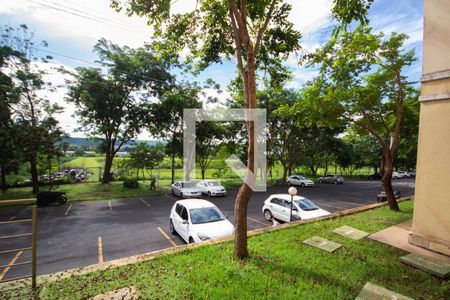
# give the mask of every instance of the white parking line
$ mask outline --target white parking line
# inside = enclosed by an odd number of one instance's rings
[[[140,198],[140,199],[146,206],[150,207],[150,204],[146,202],[143,198]]]
[[[67,216],[69,212],[72,207],[72,205],[71,203],[65,213],[65,216]]]
[[[175,201],[179,200],[175,198],[170,195],[166,194],[164,194],[165,196],[174,201]]]

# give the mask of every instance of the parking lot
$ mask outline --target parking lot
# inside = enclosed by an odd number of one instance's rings
[[[167,248],[185,243],[178,237],[170,234],[168,228],[168,218],[171,207],[178,198],[171,195],[157,196],[131,199],[75,202],[53,206],[38,208],[38,275],[46,274],[71,268],[79,267]],[[298,194],[315,202],[318,206],[331,212],[335,212],[376,202],[376,196],[381,190],[380,181],[347,181],[343,185],[319,184],[311,188],[298,188]],[[11,239],[4,237],[31,232],[31,222],[18,222],[0,225],[0,251],[29,247],[32,239],[28,236]],[[270,226],[273,224],[265,221],[261,213],[263,202],[270,194],[287,192],[287,185],[277,187],[269,187],[267,192],[254,193],[248,207],[248,230]],[[23,208],[6,208],[0,211],[0,222],[25,220],[31,218],[31,207]],[[233,223],[234,200],[238,189],[230,189],[226,197],[208,199],[219,207]],[[0,255],[0,265],[25,262],[31,260],[31,251],[17,251]],[[0,280],[31,274],[30,264],[4,269],[0,275]],[[394,190],[400,190],[403,197],[414,194],[414,180],[394,180]]]

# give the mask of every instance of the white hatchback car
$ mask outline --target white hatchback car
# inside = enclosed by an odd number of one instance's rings
[[[308,186],[314,186],[314,182],[300,175],[292,175],[287,178],[287,181],[288,185],[295,185],[303,187]]]
[[[177,201],[173,206],[170,215],[169,224],[171,233],[174,234],[178,233],[187,243],[192,243],[234,235],[234,227],[226,217],[215,205],[208,201],[200,199],[187,199]]]
[[[209,197],[214,196],[226,196],[226,189],[221,185],[219,181],[215,180],[202,180],[197,183],[197,187],[199,188],[202,193],[208,195]]]
[[[273,218],[279,220],[286,222],[290,222],[291,195],[287,194],[274,194],[265,200],[262,210],[264,217],[267,221],[271,221]],[[324,216],[331,213],[320,208],[311,201],[303,197],[299,196],[294,196],[294,202],[292,208],[292,217],[293,221],[297,220],[308,219]]]
[[[172,194],[175,195],[179,196],[182,198],[193,197],[197,197],[201,196],[201,192],[196,186],[195,182],[187,181],[176,181],[172,186]]]

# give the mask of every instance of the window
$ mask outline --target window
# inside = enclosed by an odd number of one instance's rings
[[[269,201],[274,204],[281,205],[282,205],[281,200],[282,199],[274,198]]]
[[[191,188],[195,187],[195,184],[192,182],[184,182],[181,184],[183,188]]]
[[[291,206],[291,205],[290,201],[283,199],[282,202],[282,206],[286,208],[290,208]]]
[[[177,214],[181,217],[181,213],[183,208],[183,206],[179,204],[177,204],[176,206],[176,210],[175,208]]]
[[[296,204],[304,211],[310,211],[319,209],[313,202],[307,199],[303,199],[299,200],[296,200]]]
[[[214,181],[210,181],[212,182],[209,182],[209,186],[219,186],[219,183]]]
[[[196,224],[205,223],[215,222],[224,220],[224,216],[222,214],[217,208],[213,207],[207,207],[205,208],[201,208],[191,209],[190,212],[192,224]]]
[[[182,207],[181,218],[184,220],[188,220],[188,215],[187,211],[185,207]]]

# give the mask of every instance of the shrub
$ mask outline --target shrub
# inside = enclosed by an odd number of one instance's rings
[[[139,186],[139,182],[135,179],[125,179],[123,183],[123,187],[125,188],[132,189],[137,189]]]

